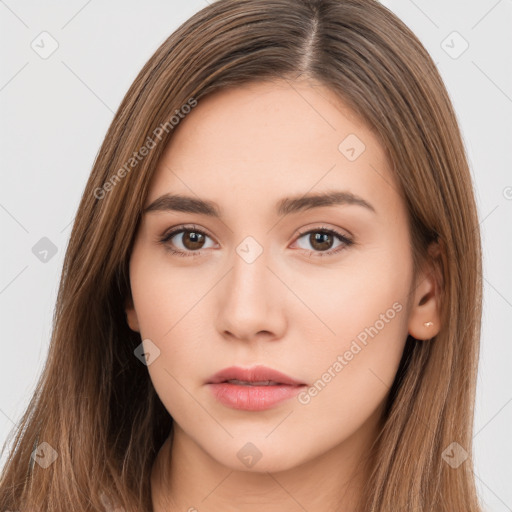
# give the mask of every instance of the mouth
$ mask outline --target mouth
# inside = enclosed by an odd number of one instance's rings
[[[206,384],[230,383],[240,385],[267,386],[283,385],[294,386],[300,386],[306,384],[285,374],[277,370],[262,365],[258,365],[249,368],[245,368],[236,366],[229,367],[222,370],[211,376]]]
[[[246,386],[270,386],[283,385],[285,384],[279,382],[273,381],[264,381],[256,382],[244,381],[236,379],[233,379],[229,380],[223,381],[223,383],[227,383]]]
[[[250,368],[232,367],[222,370],[211,377],[207,383],[214,397],[223,405],[229,408],[250,411],[262,411],[276,406],[280,403],[295,396],[306,384],[290,377],[285,374],[264,366],[257,366]]]

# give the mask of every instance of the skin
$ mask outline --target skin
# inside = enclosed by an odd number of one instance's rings
[[[174,422],[174,437],[163,445],[154,464],[151,482],[154,511],[274,511],[333,510],[354,511],[368,475],[370,447],[379,431],[384,404],[399,364],[408,333],[423,340],[438,334],[439,322],[435,283],[427,269],[414,278],[406,208],[377,136],[329,89],[314,81],[287,82],[279,80],[220,91],[203,99],[178,126],[151,181],[146,206],[168,191],[216,202],[223,213],[220,219],[197,213],[152,210],[144,215],[138,229],[130,262],[131,297],[126,301],[127,324],[161,353],[147,367],[155,389]],[[247,367],[263,363],[311,386],[331,368],[331,380],[305,404],[293,398],[262,412],[234,410],[215,400],[205,382],[216,372],[232,364]],[[281,198],[336,190],[348,191],[370,203],[376,211],[354,204],[330,205],[278,216],[274,207]],[[388,320],[344,366],[341,371],[333,371],[333,364],[347,353],[356,337],[384,316]],[[194,226],[208,235],[198,246],[188,232],[177,233],[166,245],[189,254],[184,257],[172,255],[159,240],[168,231],[183,224]],[[337,147],[350,134],[355,134],[365,145],[364,151],[352,162]],[[251,264],[237,253],[237,247],[250,235],[263,251]],[[322,228],[335,229],[355,242],[346,246],[335,235],[319,247],[306,232],[323,233]],[[262,456],[251,468],[245,465],[236,455],[250,441]],[[395,304],[393,319],[385,314]]]

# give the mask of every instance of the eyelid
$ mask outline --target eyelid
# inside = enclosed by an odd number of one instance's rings
[[[160,240],[164,239],[168,240],[180,232],[185,231],[192,231],[200,233],[205,235],[215,240],[215,237],[209,234],[205,229],[201,228],[194,224],[185,224],[179,225],[170,228],[165,229],[163,233],[157,238]]]
[[[350,231],[336,227],[331,227],[321,223],[320,225],[316,224],[316,225],[306,227],[297,229],[295,233],[296,236],[301,236],[305,234],[309,233],[313,231],[328,231],[333,232],[348,239],[353,240],[354,236]],[[341,232],[344,231],[345,233]]]
[[[182,224],[165,230],[162,235],[159,236],[157,240],[159,242],[166,243],[172,238],[178,234],[187,231],[192,231],[206,236],[214,241],[218,244],[219,242],[216,241],[214,236],[210,235],[205,229],[199,227],[194,224]],[[189,251],[192,252],[199,253],[201,249],[197,251]]]

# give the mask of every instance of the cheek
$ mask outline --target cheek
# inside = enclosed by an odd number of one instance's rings
[[[328,269],[315,270],[299,275],[287,275],[288,282],[294,282],[293,291],[310,310],[312,314],[299,314],[299,309],[295,310],[290,322],[291,329],[296,324],[301,326],[300,332],[307,332],[310,340],[318,340],[315,350],[320,354],[324,352],[330,357],[334,351],[348,350],[351,340],[358,338],[364,343],[369,328],[375,334],[375,326],[379,334],[379,339],[385,339],[392,342],[395,338],[400,346],[401,333],[406,331],[406,306],[410,289],[411,277],[411,265],[405,257],[388,249],[352,255],[351,260],[341,266]],[[313,332],[317,333],[315,339]]]
[[[179,324],[188,321],[189,314],[196,306],[211,284],[202,278],[194,277],[194,272],[180,270],[172,267],[161,252],[141,249],[133,252],[130,270],[130,277],[132,294],[142,337],[151,339],[158,343],[172,338],[175,327]]]
[[[305,302],[315,305],[315,313],[321,319],[322,323],[311,316],[301,320],[297,314],[297,332],[307,333],[308,340],[315,340],[312,334],[316,327],[316,341],[303,349],[304,360],[308,361],[311,386],[298,398],[311,416],[326,410],[334,412],[328,420],[333,427],[341,422],[347,426],[347,410],[354,428],[365,420],[385,397],[395,377],[407,337],[407,301],[412,270],[407,259],[395,254],[382,252],[360,260],[358,265],[350,266],[350,272],[338,271],[311,286],[311,280],[304,280],[301,289]],[[318,337],[319,327],[324,335]]]
[[[297,398],[294,414],[295,424],[304,426],[304,430],[318,433],[317,439],[309,454],[324,450],[351,437],[372,424],[372,420],[379,416],[396,374],[402,354],[407,334],[406,309],[392,285],[388,289],[378,288],[373,294],[353,293],[348,296],[340,292],[325,304],[323,318],[337,334],[308,347],[309,353],[303,353],[303,360],[308,362],[309,385]],[[295,434],[292,429],[284,434],[292,439]]]
[[[132,294],[142,340],[152,340],[146,345],[159,354],[147,368],[156,391],[168,411],[176,418],[190,414],[195,402],[190,397],[189,392],[196,383],[190,380],[198,375],[193,373],[204,349],[202,342],[205,338],[204,312],[199,308],[201,299],[213,284],[203,278],[193,278],[193,273],[172,269],[165,258],[141,247],[133,250],[130,268],[130,278]]]
[[[404,309],[379,331],[370,326],[360,331],[365,336],[340,338],[334,350],[329,350],[329,354],[324,353],[323,363],[316,368],[316,378],[298,397],[298,403],[294,417],[297,424],[304,424],[307,429],[318,432],[320,445],[314,446],[312,450],[326,450],[330,447],[372,427],[373,422],[382,414],[385,401],[397,371],[405,342],[402,316]]]

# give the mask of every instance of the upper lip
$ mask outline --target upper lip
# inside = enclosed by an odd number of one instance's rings
[[[210,384],[220,383],[234,379],[247,382],[251,382],[272,381],[281,384],[297,386],[304,385],[304,383],[296,380],[283,373],[268,367],[261,365],[245,368],[236,366],[232,366],[221,370],[210,377],[207,383]]]

